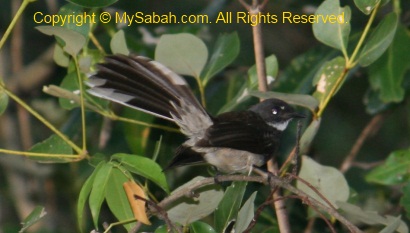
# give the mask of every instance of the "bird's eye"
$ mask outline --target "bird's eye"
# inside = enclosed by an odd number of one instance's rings
[[[272,114],[275,115],[278,113],[278,110],[275,108],[272,109]]]

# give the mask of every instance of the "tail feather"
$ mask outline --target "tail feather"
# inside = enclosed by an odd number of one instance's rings
[[[94,95],[135,108],[162,118],[173,121],[175,116],[181,118],[178,112],[175,108],[175,105],[180,106],[181,98],[187,104],[196,108],[202,114],[208,115],[201,105],[190,90],[189,86],[184,79],[161,64],[144,57],[119,55],[115,55],[106,57],[106,62],[98,65],[98,72],[89,78],[88,85],[92,88],[88,91]]]

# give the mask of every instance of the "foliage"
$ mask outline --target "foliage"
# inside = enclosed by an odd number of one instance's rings
[[[367,166],[383,158],[383,162],[367,171],[357,166],[357,150],[342,158],[341,153],[351,146],[360,148],[370,134],[365,129],[355,143],[350,137],[357,135],[364,122],[361,118],[366,110],[369,118],[391,114],[402,121],[408,121],[408,115],[404,119],[400,113],[408,107],[409,75],[410,32],[401,21],[402,11],[406,9],[399,0],[356,0],[342,7],[339,0],[325,0],[317,6],[316,15],[337,15],[337,23],[316,22],[312,24],[313,36],[324,45],[309,49],[292,60],[287,66],[279,66],[277,55],[269,55],[265,59],[270,91],[262,93],[256,90],[258,85],[256,65],[245,70],[238,64],[243,38],[236,32],[209,34],[214,43],[210,43],[204,35],[206,25],[196,24],[186,27],[170,24],[161,25],[163,32],[157,34],[153,25],[141,26],[140,35],[127,28],[119,29],[121,23],[105,22],[67,23],[62,26],[37,25],[36,29],[43,34],[55,37],[53,60],[65,73],[42,89],[49,97],[57,98],[61,108],[70,112],[76,120],[64,119],[74,133],[56,126],[8,87],[8,82],[0,81],[0,114],[8,114],[9,101],[12,100],[53,132],[48,138],[38,142],[28,150],[0,149],[3,154],[22,155],[40,163],[68,163],[74,167],[79,162],[71,179],[81,182],[80,188],[73,185],[76,197],[75,212],[78,227],[71,226],[70,232],[77,230],[87,232],[93,229],[100,231],[116,231],[118,224],[128,231],[170,232],[178,230],[181,224],[192,232],[243,232],[251,225],[255,230],[266,229],[277,232],[279,227],[272,208],[266,207],[272,203],[269,186],[241,181],[210,185],[191,191],[192,187],[214,174],[210,170],[183,168],[172,171],[162,170],[182,138],[174,126],[140,112],[127,109],[120,111],[111,104],[88,94],[86,90],[87,75],[93,72],[97,63],[102,62],[105,55],[112,53],[128,54],[132,52],[153,57],[179,74],[185,75],[202,102],[214,114],[243,108],[253,101],[252,96],[264,98],[279,98],[301,107],[300,111],[309,112],[311,116],[303,127],[299,148],[303,154],[299,177],[294,186],[319,202],[349,216],[352,222],[369,230],[380,229],[384,232],[407,232],[410,212],[410,173],[408,133],[402,133],[403,128],[408,129],[408,124],[400,122],[396,130],[390,131],[400,143],[391,144],[388,136],[381,136],[381,141],[392,146],[379,152],[375,141],[362,155]],[[333,219],[325,209],[317,210],[312,203],[306,203],[310,208],[305,208],[290,200],[298,194],[288,189],[284,198],[291,207],[289,214],[294,232],[303,230],[307,224],[305,218],[315,219],[319,217]],[[95,1],[71,0],[58,11],[61,16],[92,14],[101,15],[108,12],[107,6],[116,6],[115,0]],[[277,159],[284,165],[281,171],[285,182],[293,167],[284,162],[295,141],[288,134]],[[46,216],[47,208],[36,207],[23,223],[22,232]],[[0,43],[1,50],[16,22],[32,1],[24,0]],[[377,198],[380,213],[366,209],[367,202]],[[216,14],[225,10],[222,6],[206,9]],[[342,105],[347,115],[338,116],[337,103]],[[188,196],[167,202],[183,191]],[[319,164],[306,156],[319,157],[324,154]],[[366,17],[367,23],[356,23],[359,17]],[[401,193],[392,198],[390,194],[399,188]],[[341,160],[344,164],[340,169],[334,168]],[[319,232],[322,226],[320,222],[313,231]],[[345,226],[333,226],[338,230],[346,230]],[[121,122],[109,127],[111,121]],[[348,105],[359,106],[357,111]],[[369,123],[375,132],[379,129]],[[356,129],[353,135],[349,127]]]

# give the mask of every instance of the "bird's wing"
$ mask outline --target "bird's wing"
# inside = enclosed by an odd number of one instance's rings
[[[216,121],[207,131],[203,140],[199,141],[196,145],[206,147],[223,147],[246,151],[258,154],[271,154],[278,148],[275,148],[278,143],[280,132],[267,125],[262,119],[249,112],[237,113],[247,116],[243,117],[239,117],[234,121]]]
[[[87,85],[91,87],[88,92],[93,95],[116,102],[177,123],[181,127],[182,131],[189,136],[197,133],[198,127],[205,129],[211,125],[212,121],[205,110],[192,93],[186,81],[180,76],[161,64],[144,57],[132,55],[128,56],[122,55],[113,55],[105,57],[105,62],[97,66],[97,73],[91,76],[87,81]],[[195,126],[190,123],[196,121]]]

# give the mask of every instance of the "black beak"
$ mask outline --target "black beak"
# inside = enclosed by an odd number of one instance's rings
[[[303,114],[301,114],[296,112],[294,113],[293,113],[289,116],[292,118],[305,118],[307,117]]]

